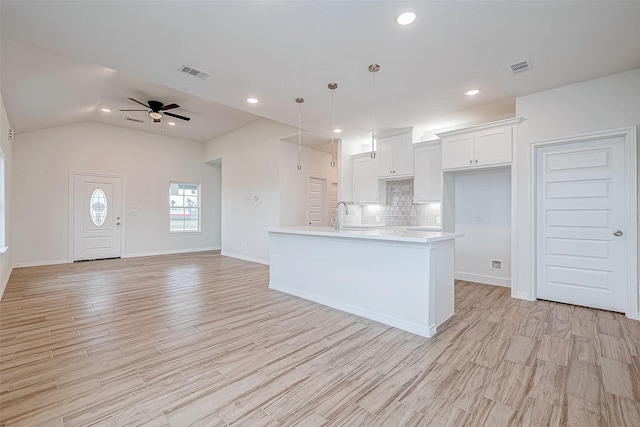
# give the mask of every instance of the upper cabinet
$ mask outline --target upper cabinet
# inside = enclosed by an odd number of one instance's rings
[[[440,141],[434,141],[414,144],[414,202],[419,203],[440,202],[442,189],[442,158]]]
[[[485,124],[464,129],[436,134],[442,140],[442,166],[443,170],[493,166],[498,165],[507,165],[512,163],[513,139],[517,123],[522,122],[522,117]]]
[[[376,137],[378,149],[379,165],[379,169],[378,178],[383,179],[408,178],[413,177],[413,150],[412,137],[413,127],[409,127],[388,132],[377,134]]]
[[[377,157],[372,159],[369,152],[352,156],[353,202],[357,204],[375,203],[379,203],[379,187],[378,178],[379,160]]]

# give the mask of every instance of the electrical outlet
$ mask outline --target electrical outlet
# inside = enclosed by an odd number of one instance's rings
[[[479,222],[481,221],[481,217],[480,214],[475,214],[474,220],[476,221],[474,222]]]
[[[491,269],[494,270],[502,270],[502,261],[500,260],[491,260]]]
[[[436,216],[436,223],[439,224],[441,223],[441,218],[440,216]]]

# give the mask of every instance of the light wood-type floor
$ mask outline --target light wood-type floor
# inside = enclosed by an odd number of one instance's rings
[[[640,323],[618,314],[543,301],[529,302],[509,298],[509,289],[465,282],[456,284],[456,313],[431,340],[268,289],[268,267],[220,256],[216,251],[194,254],[98,261],[14,270],[0,305],[1,425],[42,426],[137,425],[160,426],[300,426],[331,425],[354,426],[500,426],[513,425],[640,426]]]

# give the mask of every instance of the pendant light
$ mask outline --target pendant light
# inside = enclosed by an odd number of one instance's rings
[[[369,72],[371,72],[372,78],[372,113],[371,136],[371,151],[370,155],[372,159],[376,157],[375,146],[375,135],[374,131],[375,121],[375,73],[380,70],[380,66],[377,64],[373,64],[368,67]]]
[[[334,90],[338,88],[338,83],[328,83],[328,87],[331,91],[331,159],[330,166],[335,168],[334,147]]]
[[[297,168],[300,172],[302,170],[301,161],[301,107],[303,102],[304,104],[304,99],[300,97],[295,99],[296,103],[298,103],[299,107],[298,116],[298,149],[299,147],[298,154],[298,163]]]

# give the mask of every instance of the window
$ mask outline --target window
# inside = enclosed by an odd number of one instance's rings
[[[106,196],[104,192],[101,188],[97,188],[93,193],[90,200],[90,206],[89,206],[92,222],[99,228],[104,222],[106,218],[107,210],[107,200]]]
[[[199,184],[180,183],[176,182],[170,182],[169,206],[170,216],[170,232],[191,232],[200,231],[200,201],[199,196],[200,192],[200,188]]]

